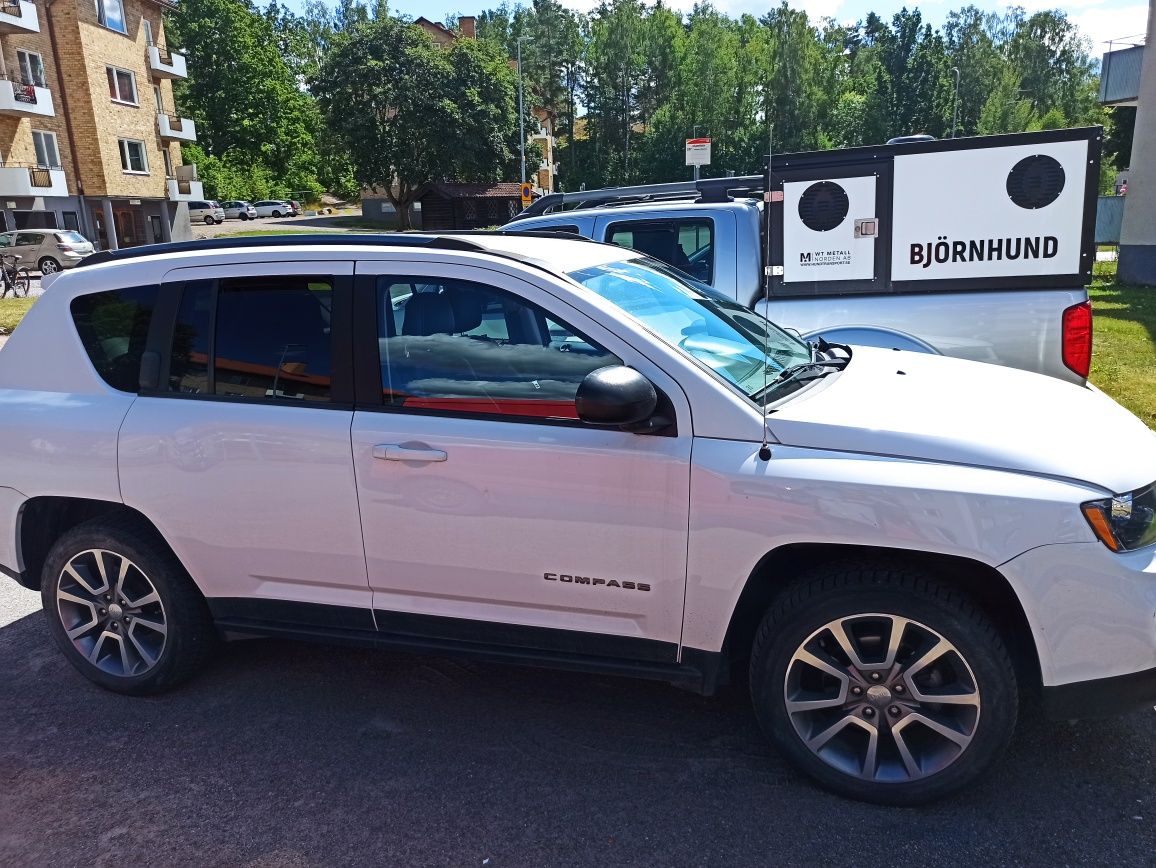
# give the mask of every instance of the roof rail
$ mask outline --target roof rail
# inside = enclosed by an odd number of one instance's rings
[[[486,247],[468,240],[468,233],[458,234],[441,233],[434,235],[399,233],[368,233],[362,234],[332,233],[297,233],[281,235],[215,238],[144,245],[128,248],[100,251],[86,257],[74,267],[82,267],[149,256],[245,248],[335,246],[364,245],[373,246],[404,246],[482,252]]]

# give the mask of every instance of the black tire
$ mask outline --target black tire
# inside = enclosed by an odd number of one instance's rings
[[[756,715],[765,733],[793,765],[828,789],[854,799],[886,805],[918,805],[939,799],[958,791],[985,773],[1000,759],[1011,739],[1017,718],[1018,692],[1015,672],[1004,643],[996,629],[969,597],[921,572],[889,564],[845,564],[818,569],[784,592],[764,617],[756,635],[751,657],[750,684]],[[980,701],[969,743],[945,767],[926,776],[887,782],[862,776],[863,764],[859,776],[841,768],[809,749],[787,709],[788,670],[797,651],[823,633],[824,627],[841,619],[870,613],[897,616],[925,626],[954,646],[971,676]],[[873,685],[859,701],[861,711],[849,714],[835,709],[815,729],[824,728],[839,715],[863,717],[870,712],[879,730],[880,746],[890,735],[889,717],[898,705],[866,711]],[[915,709],[930,716],[955,707],[936,704]],[[800,714],[800,719],[829,713],[825,710]],[[885,694],[883,704],[895,701]]]
[[[38,268],[43,275],[54,273],[61,271],[61,264],[55,258],[46,256],[41,258],[37,265]]]
[[[275,218],[280,218],[282,215],[281,211],[275,210],[272,213],[272,217]]]
[[[240,220],[242,221],[246,221],[250,218],[249,217],[246,212],[241,212],[239,215]]]
[[[27,297],[29,293],[31,280],[31,274],[28,268],[22,267],[17,270],[13,283],[14,293],[16,297]]]
[[[214,218],[210,215],[205,215],[204,220],[205,224],[211,226],[215,224]]]
[[[41,585],[42,601],[51,634],[69,662],[83,675],[108,690],[128,695],[151,695],[171,689],[189,678],[206,663],[216,646],[218,639],[206,602],[184,568],[152,528],[131,518],[95,519],[68,530],[51,548],[42,572]],[[72,581],[64,575],[64,567],[91,550],[100,550],[128,560],[145,576],[157,594],[163,613],[158,619],[155,606],[148,618],[165,622],[167,632],[153,664],[137,673],[125,674],[111,673],[91,662],[67,634],[62,606],[58,605],[57,592],[62,580]],[[110,652],[104,662],[114,659]],[[110,625],[100,630],[111,631]]]

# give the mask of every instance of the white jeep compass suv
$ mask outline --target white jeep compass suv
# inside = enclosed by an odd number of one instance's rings
[[[204,241],[101,253],[54,280],[0,353],[0,565],[20,583],[41,590],[49,629],[65,655],[88,679],[115,691],[142,695],[173,687],[203,665],[219,637],[275,635],[432,651],[660,679],[709,693],[746,666],[755,710],[768,736],[795,765],[833,790],[861,799],[906,805],[954,792],[992,766],[1010,739],[1020,702],[1037,699],[1056,717],[1094,717],[1156,702],[1156,436],[1099,391],[1007,368],[908,352],[804,343],[662,264],[619,246],[525,235],[277,237]]]

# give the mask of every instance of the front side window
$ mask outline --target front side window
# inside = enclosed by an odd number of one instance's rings
[[[157,295],[157,286],[143,286],[78,296],[71,302],[71,311],[76,328],[86,351],[96,370],[108,385],[125,392],[137,392],[139,388],[140,364]]]
[[[668,264],[704,283],[712,283],[714,258],[713,221],[705,218],[617,222],[608,227],[606,240],[619,246],[631,248]]]
[[[332,280],[326,277],[282,276],[193,282],[185,285],[175,330],[168,389],[177,393],[259,399],[277,399],[305,402],[327,402],[331,392],[331,351],[330,320],[332,300]]]
[[[580,382],[594,369],[621,364],[620,359],[535,306],[500,290],[467,281],[425,278],[380,277],[378,284],[379,348],[385,404],[408,409],[448,411],[470,415],[484,414],[526,419],[577,420],[575,397]]]
[[[659,338],[710,369],[751,398],[758,396],[767,380],[773,381],[786,367],[811,361],[810,347],[750,310],[724,298],[709,288],[688,280],[676,270],[653,260],[638,259],[606,263],[570,273],[571,278],[611,303],[645,327]]]
[[[144,143],[140,141],[120,139],[119,142],[122,168],[125,172],[138,173],[147,173],[148,169]]]
[[[59,153],[56,136],[54,132],[33,130],[32,134],[37,165],[41,167],[54,168],[60,168]]]
[[[16,51],[20,71],[22,84],[46,87],[46,81],[42,56],[38,53],[21,50]]]
[[[98,19],[103,26],[123,34],[127,34],[127,24],[122,0],[96,0],[96,4]]]
[[[135,75],[132,71],[109,66],[106,69],[110,98],[114,101],[134,105],[138,104]]]

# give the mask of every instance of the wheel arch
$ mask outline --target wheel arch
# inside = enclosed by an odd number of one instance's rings
[[[41,573],[48,554],[55,542],[66,532],[79,525],[96,518],[105,518],[111,520],[131,521],[147,529],[172,553],[171,548],[155,524],[142,513],[122,503],[88,498],[64,496],[36,496],[28,499],[22,506],[17,518],[16,539],[19,574],[18,579],[22,585],[32,590],[39,590],[41,582]]]
[[[1005,576],[989,565],[964,557],[894,548],[833,544],[794,543],[776,548],[762,557],[749,576],[732,614],[723,645],[724,657],[733,662],[749,656],[755,634],[765,612],[800,574],[828,565],[859,561],[900,565],[925,571],[971,597],[996,627],[1007,646],[1021,685],[1037,690],[1042,686],[1041,668],[1037,649],[1028,619],[1018,596]]]

